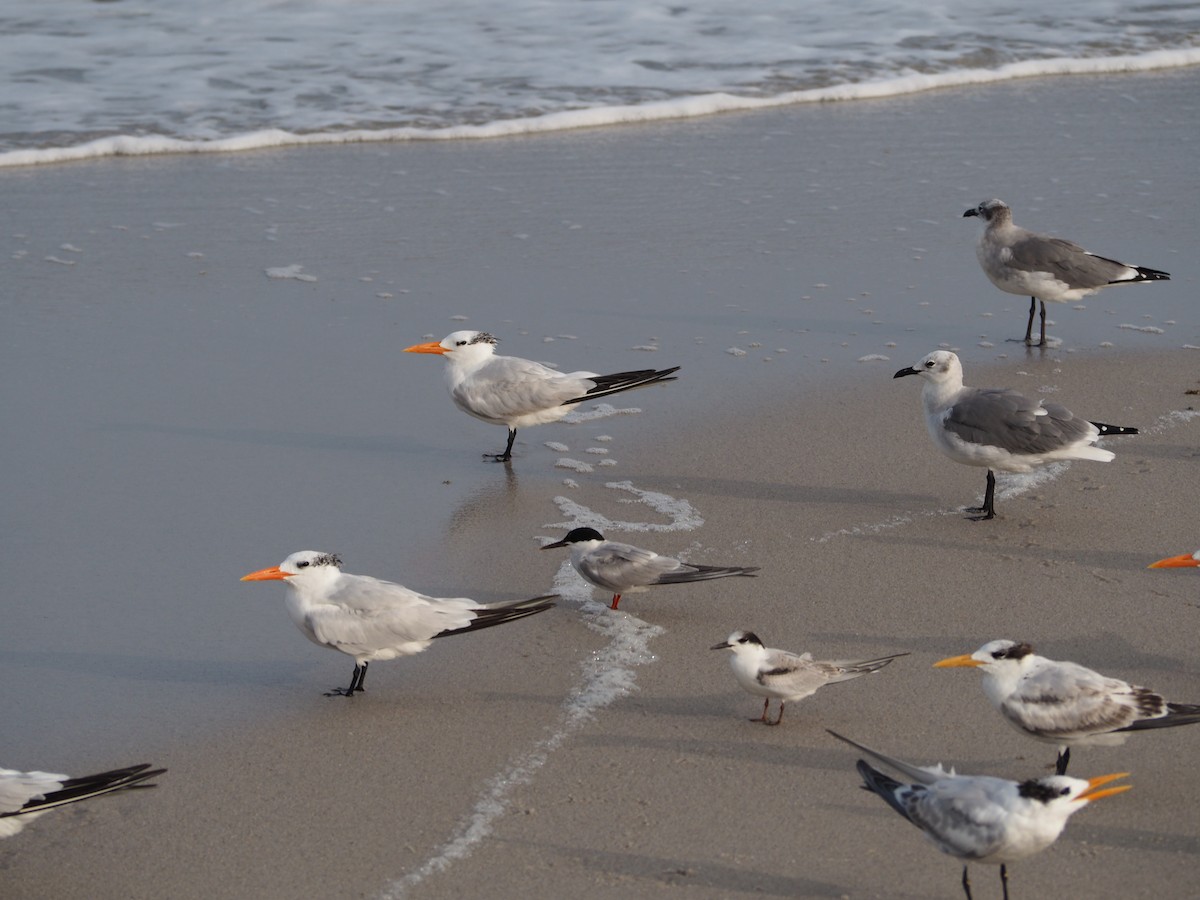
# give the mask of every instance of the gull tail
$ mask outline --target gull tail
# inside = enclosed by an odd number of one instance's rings
[[[947,776],[951,776],[955,774],[953,769],[945,770],[940,764],[935,767],[919,767],[884,754],[837,733],[830,729],[826,729],[832,736],[852,746],[903,774],[907,778],[914,783],[929,784]]]
[[[687,564],[690,570],[665,574],[654,583],[659,584],[669,584],[708,580],[730,576],[737,576],[756,577],[755,574],[761,567],[726,567],[708,566]]]
[[[1099,430],[1100,436],[1140,434],[1139,430],[1135,427],[1117,426],[1099,422],[1092,421],[1091,424]]]
[[[30,813],[39,813],[52,808],[120,790],[148,788],[157,786],[141,783],[166,772],[165,768],[150,770],[150,763],[63,780],[61,790],[48,792],[39,799],[31,800],[20,809],[12,812],[0,813],[0,817],[13,816]]]
[[[475,616],[469,624],[460,628],[443,631],[433,637],[438,638],[483,629],[540,613],[552,608],[560,597],[557,593],[514,602],[493,604],[479,607],[474,610]]]
[[[676,366],[665,370],[640,370],[604,375],[588,376],[595,383],[595,387],[589,389],[585,395],[564,401],[564,405],[595,399],[628,390],[666,381],[676,380],[673,375],[680,367]]]
[[[1167,711],[1163,716],[1138,720],[1130,725],[1117,730],[1122,732],[1188,725],[1200,723],[1200,705],[1186,704],[1167,702]]]

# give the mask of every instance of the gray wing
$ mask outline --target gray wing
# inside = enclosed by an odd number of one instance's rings
[[[781,650],[771,650],[766,654],[763,667],[759,672],[756,679],[762,685],[780,693],[809,694],[826,684],[839,680],[843,672],[835,663],[814,661],[809,653],[799,655]]]
[[[452,397],[459,406],[473,414],[501,420],[509,419],[559,406],[584,392],[593,385],[587,372],[561,373],[535,362],[514,357],[496,357],[452,390]]]
[[[955,777],[953,769],[947,771],[940,765],[929,767],[920,767],[889,756],[846,737],[828,728],[827,732],[836,738],[854,747],[899,772],[912,782],[927,785],[948,777]]]
[[[679,561],[635,546],[617,542],[606,542],[584,555],[577,565],[577,569],[584,578],[595,585],[617,592],[631,588],[656,584],[662,576],[688,568]]]
[[[1013,453],[1028,454],[1046,453],[1087,439],[1092,429],[1090,422],[1076,416],[1060,405],[1032,400],[1010,389],[975,389],[967,391],[947,412],[942,427],[968,443],[995,446]]]
[[[1165,709],[1165,702],[1161,696],[1142,688],[1137,688],[1117,679],[1112,679],[1073,663],[1056,663],[1031,673],[1021,680],[1016,691],[1002,703],[1001,712],[1016,725],[1044,737],[1050,738],[1102,733],[1126,727],[1139,718],[1161,715]]]
[[[1006,261],[1007,266],[1032,273],[1047,272],[1076,289],[1089,289],[1102,287],[1125,276],[1129,267],[1123,264],[1090,253],[1071,241],[1028,232],[1008,245],[1011,255]]]
[[[963,859],[976,859],[986,857],[997,851],[1003,845],[1009,817],[998,795],[1007,789],[1011,790],[1012,783],[986,776],[949,778],[935,783],[923,791],[913,791],[901,798],[908,818],[939,844],[944,851]]]
[[[328,598],[328,602],[309,610],[307,621],[318,642],[351,653],[428,641],[443,631],[466,627],[475,617],[478,604],[467,598],[436,598],[428,597],[398,584],[364,576],[343,575],[339,589]]]

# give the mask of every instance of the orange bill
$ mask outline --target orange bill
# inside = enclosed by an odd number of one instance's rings
[[[984,664],[967,654],[957,656],[944,659],[935,663],[933,667],[938,668],[963,667],[978,667]]]
[[[288,573],[283,572],[278,566],[260,570],[243,576],[240,580],[246,581],[281,580],[289,577]]]
[[[423,353],[432,354],[445,354],[446,350],[442,347],[439,342],[427,342],[429,343],[419,344],[405,348],[403,352]]]

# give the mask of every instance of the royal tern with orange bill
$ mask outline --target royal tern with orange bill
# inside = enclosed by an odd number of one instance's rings
[[[602,534],[589,527],[574,528],[561,540],[542,546],[542,550],[569,547],[571,563],[580,576],[593,585],[615,593],[609,607],[616,611],[623,594],[645,592],[650,586],[696,582],[732,576],[754,576],[760,567],[722,567],[691,564],[625,543],[605,540]]]
[[[1071,241],[1026,230],[1013,223],[1010,206],[998,199],[991,199],[963,212],[963,217],[979,217],[986,225],[977,247],[977,257],[984,272],[995,286],[1008,293],[1032,297],[1024,343],[1032,345],[1032,329],[1037,303],[1041,301],[1041,332],[1038,346],[1046,346],[1046,302],[1074,302],[1109,286],[1171,279],[1167,272],[1127,264],[1090,253]]]
[[[1173,568],[1200,567],[1200,549],[1192,553],[1186,553],[1162,559],[1151,564],[1148,568]]]
[[[939,349],[928,354],[914,366],[898,370],[892,378],[917,375],[923,379],[922,399],[927,427],[935,446],[951,459],[962,464],[988,468],[983,506],[967,510],[983,514],[975,519],[994,519],[995,470],[1023,474],[1052,461],[1079,459],[1108,462],[1116,455],[1110,451],[1092,446],[1100,436],[1138,434],[1138,428],[1109,425],[1080,418],[1059,404],[1030,399],[1010,389],[981,389],[964,386],[962,365],[956,353]]]
[[[9,837],[21,831],[26,824],[52,808],[119,791],[155,787],[145,781],[165,773],[167,769],[151,769],[148,763],[128,767],[75,778],[66,775],[35,771],[26,772],[0,768],[0,837]]]
[[[404,352],[442,355],[446,361],[445,376],[454,403],[463,411],[486,422],[508,427],[507,446],[502,453],[484,455],[499,461],[510,461],[517,428],[557,421],[569,413],[574,405],[624,391],[672,380],[678,366],[662,370],[647,369],[603,375],[585,371],[562,373],[536,362],[519,358],[494,355],[497,339],[489,333],[474,331],[457,331],[438,342],[430,342],[407,347]]]
[[[900,773],[907,782],[898,781],[860,759],[855,765],[864,782],[863,788],[881,797],[900,815],[916,827],[944,853],[964,860],[962,884],[967,900],[972,899],[967,862],[999,864],[1004,898],[1009,900],[1007,863],[1028,857],[1050,847],[1060,835],[1070,817],[1090,802],[1128,790],[1130,785],[1103,787],[1111,782],[1126,777],[1129,773],[1115,773],[1085,780],[1058,775],[1018,782],[998,777],[959,775],[940,766],[920,767],[886,755],[829,730],[830,734]]]
[[[750,720],[770,725],[780,724],[786,703],[804,699],[826,685],[847,681],[878,671],[897,658],[909,655],[905,652],[867,660],[813,660],[811,653],[796,654],[780,649],[766,648],[759,637],[752,632],[736,630],[723,642],[713,645],[712,650],[731,649],[730,665],[736,680],[745,691],[765,698],[761,716]],[[769,705],[772,698],[779,700],[779,712],[774,722],[769,719]]]
[[[350,687],[330,690],[325,696],[349,696],[362,691],[369,662],[420,653],[435,639],[491,627],[546,611],[552,607],[558,595],[545,595],[526,600],[482,605],[468,598],[438,598],[426,596],[396,583],[340,572],[341,561],[336,555],[317,551],[300,551],[289,556],[279,565],[245,575],[241,581],[281,580],[286,584],[286,608],[298,628],[314,643],[340,651],[354,658],[355,666]]]
[[[981,670],[985,695],[1009,723],[1027,736],[1059,746],[1056,774],[1066,774],[1072,746],[1111,746],[1123,744],[1130,732],[1200,723],[1200,705],[1169,702],[1152,690],[1108,677],[1073,662],[1052,660],[1035,654],[1030,644],[994,639],[971,654],[946,658],[934,664],[934,668],[971,667]]]

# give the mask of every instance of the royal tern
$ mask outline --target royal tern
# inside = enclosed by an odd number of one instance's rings
[[[986,226],[977,247],[978,260],[986,275],[996,287],[1008,293],[1032,296],[1025,340],[1025,344],[1032,344],[1032,325],[1038,301],[1041,301],[1041,334],[1038,346],[1046,345],[1046,301],[1067,302],[1079,300],[1109,286],[1170,279],[1168,272],[1130,265],[1096,255],[1069,241],[1029,231],[1014,224],[1009,206],[1001,200],[991,199],[963,212],[963,217],[980,217]]]
[[[1165,558],[1152,563],[1148,568],[1169,568],[1200,567],[1200,549],[1192,553],[1186,553],[1176,556]]]
[[[881,797],[900,815],[914,825],[944,853],[965,860],[961,882],[968,900],[972,900],[967,862],[999,864],[1005,900],[1009,900],[1006,863],[1029,857],[1049,847],[1059,836],[1069,818],[1090,802],[1128,790],[1130,785],[1102,787],[1129,774],[1115,773],[1086,780],[1057,775],[1018,782],[991,776],[957,775],[953,769],[947,771],[940,766],[920,767],[895,759],[829,730],[832,735],[901,773],[910,784],[893,779],[860,759],[855,766],[864,781],[863,788]]]
[[[573,405],[628,390],[675,379],[672,375],[679,367],[662,370],[649,369],[602,375],[585,371],[562,373],[535,362],[519,358],[493,355],[498,340],[490,334],[476,331],[457,331],[438,341],[406,347],[404,352],[438,354],[446,359],[445,375],[453,401],[463,411],[486,422],[508,427],[508,444],[502,453],[484,455],[499,461],[510,460],[517,428],[556,421],[570,412]]]
[[[988,468],[983,506],[967,510],[982,513],[980,519],[994,519],[995,470],[1022,474],[1048,462],[1074,459],[1108,461],[1116,456],[1112,452],[1092,446],[1100,436],[1138,434],[1137,428],[1108,425],[1079,418],[1058,404],[1029,399],[1010,389],[979,389],[964,386],[962,364],[955,353],[939,349],[928,354],[914,366],[896,371],[894,378],[917,374],[924,379],[922,397],[927,427],[935,445],[954,462]]]
[[[826,661],[813,660],[811,653],[796,654],[778,649],[766,648],[755,633],[738,630],[731,633],[726,641],[714,645],[711,649],[731,649],[730,665],[738,683],[746,692],[765,698],[761,716],[750,721],[760,721],[768,725],[779,725],[786,703],[804,699],[826,685],[850,680],[880,670],[895,659],[910,654],[900,653],[863,661],[838,660]],[[768,715],[771,698],[779,699],[779,716],[772,722]]]
[[[423,595],[396,583],[341,572],[337,555],[315,551],[301,551],[288,556],[280,565],[247,574],[241,581],[283,580],[287,587],[285,602],[292,620],[311,641],[354,657],[355,667],[350,687],[327,692],[326,696],[350,696],[362,690],[369,662],[415,654],[425,650],[433,639],[478,630],[540,613],[552,607],[558,595],[546,595],[525,600],[484,605],[467,598],[437,598]]]
[[[0,768],[0,837],[9,837],[21,831],[25,824],[53,808],[108,793],[130,789],[155,787],[143,782],[166,772],[166,769],[151,769],[148,763],[74,778],[65,775],[37,771],[25,772]]]
[[[616,610],[623,594],[644,592],[651,586],[702,581],[731,576],[754,576],[760,567],[722,567],[690,564],[624,543],[608,541],[594,528],[574,528],[561,540],[542,546],[542,550],[570,547],[572,566],[585,580],[598,587],[615,592],[609,608]]]
[[[972,667],[981,669],[985,695],[1009,723],[1030,737],[1059,746],[1056,774],[1066,774],[1072,745],[1092,745],[1109,746],[1122,744],[1132,731],[1200,723],[1200,705],[1174,703],[1146,688],[1100,674],[1073,662],[1051,660],[1034,654],[1031,644],[995,639],[971,654],[951,657],[935,663],[935,668]]]

